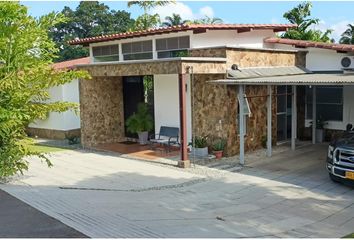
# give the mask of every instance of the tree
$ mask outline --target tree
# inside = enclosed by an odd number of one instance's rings
[[[159,26],[161,22],[159,14],[150,14],[147,12],[153,8],[160,6],[165,6],[172,3],[175,3],[175,0],[165,1],[157,0],[155,1],[128,1],[128,7],[131,7],[135,5],[143,9],[144,13],[136,19],[135,23],[132,29],[132,30],[137,31],[146,30],[152,28],[158,27]]]
[[[223,20],[220,18],[218,18],[206,16],[204,18],[198,19],[190,22],[190,23],[199,24],[219,24],[223,23]]]
[[[162,23],[162,26],[168,27],[173,26],[181,25],[185,24],[190,21],[188,20],[182,20],[181,16],[178,14],[174,14],[173,12],[172,16],[166,16],[165,18],[165,22]]]
[[[36,119],[45,119],[50,112],[63,112],[69,110],[77,111],[77,104],[66,102],[54,102],[46,103],[49,99],[48,88],[67,83],[77,78],[90,78],[86,72],[78,71],[57,71],[52,68],[52,60],[58,51],[53,41],[49,38],[48,33],[49,28],[53,25],[64,21],[63,15],[59,14],[51,13],[36,19],[28,15],[26,7],[22,6],[17,2],[0,2],[0,60],[3,64],[0,68],[0,178],[4,178],[28,169],[28,163],[24,157],[32,155],[36,155],[43,159],[50,165],[50,162],[46,156],[28,147],[31,141],[25,133],[25,129],[28,124]]]
[[[283,17],[287,19],[290,23],[298,25],[297,27],[289,30],[281,36],[284,38],[296,39],[301,40],[308,40],[320,42],[331,42],[330,34],[332,33],[332,30],[328,29],[325,31],[310,29],[311,26],[318,24],[320,20],[316,18],[309,18],[311,15],[311,10],[312,6],[311,2],[303,2],[289,11],[284,13]]]
[[[82,1],[75,10],[73,10],[67,6],[60,12],[69,20],[56,24],[50,31],[50,35],[57,44],[57,47],[60,49],[58,61],[73,59],[81,57],[88,56],[88,50],[80,46],[71,46],[66,42],[75,38],[84,38],[109,34],[125,32],[129,30],[133,26],[134,22],[129,13],[125,11],[120,11],[110,10],[108,6],[102,3],[95,1]]]
[[[341,34],[341,38],[340,38],[339,42],[343,44],[354,44],[354,24],[347,24],[348,28]]]

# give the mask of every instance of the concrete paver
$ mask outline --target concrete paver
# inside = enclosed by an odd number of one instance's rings
[[[31,167],[29,172],[8,184],[0,186],[4,190],[34,207],[91,237],[341,237],[353,231],[354,227],[354,193],[353,189],[330,181],[324,168],[325,158],[319,157],[319,153],[326,153],[326,147],[320,145],[303,148],[294,152],[277,153],[272,159],[261,158],[256,161],[249,161],[245,168],[236,171],[236,164],[230,164],[230,160],[216,164],[218,169],[199,166],[191,169],[178,169],[174,167],[133,160],[114,155],[85,151],[74,151],[58,152],[51,156],[55,167],[48,169],[35,158],[30,159]]]

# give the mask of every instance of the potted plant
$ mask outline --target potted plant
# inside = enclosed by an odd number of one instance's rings
[[[214,141],[214,142],[212,146],[212,149],[214,154],[216,158],[216,159],[220,159],[222,158],[224,149],[226,145],[226,140],[221,138]]]
[[[192,143],[189,144],[192,146],[192,154],[199,157],[207,157],[208,155],[208,137],[206,136],[195,136],[193,139]]]
[[[320,116],[316,121],[316,142],[318,143],[322,143],[324,140],[324,126],[328,123],[321,118]],[[312,126],[312,121],[311,124]]]
[[[127,129],[129,132],[133,133],[137,133],[139,138],[139,144],[144,145],[148,143],[148,132],[152,130],[153,128],[153,119],[151,115],[149,113],[147,104],[143,103],[139,103],[138,106],[137,112],[132,115],[128,118],[126,123]]]

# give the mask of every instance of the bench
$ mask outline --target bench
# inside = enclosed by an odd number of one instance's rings
[[[150,136],[150,140],[151,148],[153,148],[154,144],[158,144],[161,145],[166,146],[168,151],[170,151],[171,146],[175,145],[179,145],[179,128],[175,127],[161,126],[158,134],[152,135]]]

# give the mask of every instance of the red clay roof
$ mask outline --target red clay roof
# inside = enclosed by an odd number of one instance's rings
[[[75,65],[82,64],[88,64],[90,63],[90,59],[89,57],[85,57],[83,58],[82,58],[71,60],[55,63],[54,62],[53,67],[55,70],[68,69],[72,69]]]
[[[192,30],[197,33],[200,32],[204,32],[207,30],[239,30],[240,32],[245,31],[250,31],[251,29],[262,30],[267,29],[271,29],[276,32],[285,31],[289,28],[293,28],[297,26],[293,24],[191,24],[187,25],[182,25],[167,27],[155,28],[142,31],[129,32],[100,36],[93,37],[81,39],[77,39],[67,42],[72,45],[85,44],[114,40],[138,37],[159,34],[184,31]]]
[[[291,45],[297,47],[308,48],[306,47],[320,48],[333,50],[340,51],[349,51],[354,52],[354,45],[347,44],[327,43],[315,42],[313,41],[301,40],[287,39],[281,38],[268,38],[263,41],[266,43],[275,43],[280,44]]]

